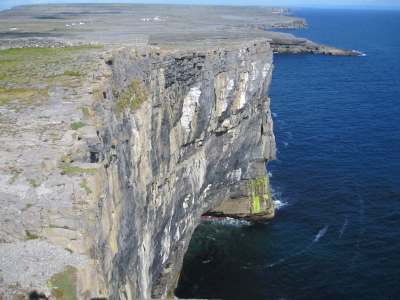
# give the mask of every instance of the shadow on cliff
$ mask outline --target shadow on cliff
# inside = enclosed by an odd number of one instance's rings
[[[48,300],[51,298],[45,297],[47,296],[43,293],[38,293],[37,291],[33,291],[28,294],[29,300],[37,300],[41,299]],[[92,298],[89,300],[108,300],[108,298]]]
[[[29,300],[35,300],[44,299],[48,300],[49,298],[48,299],[44,293],[40,293],[40,295],[37,291],[33,291],[28,294],[29,298]]]

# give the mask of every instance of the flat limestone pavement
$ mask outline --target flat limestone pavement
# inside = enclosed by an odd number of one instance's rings
[[[46,283],[53,274],[61,271],[66,266],[71,266],[81,270],[88,262],[87,256],[79,254],[87,251],[82,234],[87,226],[83,221],[88,208],[94,205],[92,196],[88,191],[91,187],[91,176],[98,164],[83,165],[65,164],[68,153],[75,149],[74,136],[80,135],[79,130],[74,130],[74,126],[82,126],[89,127],[96,122],[91,113],[90,108],[97,83],[105,75],[99,56],[104,49],[89,47],[77,47],[75,48],[36,48],[14,49],[0,51],[0,59],[2,63],[0,78],[0,202],[1,208],[0,213],[0,295],[8,295],[13,292],[23,294],[36,289],[49,294],[49,287]],[[47,241],[39,239],[46,236]]]

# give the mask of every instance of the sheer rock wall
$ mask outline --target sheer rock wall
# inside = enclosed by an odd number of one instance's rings
[[[239,186],[247,186],[249,180],[268,175],[264,164],[275,157],[275,144],[269,108],[268,94],[272,71],[272,52],[266,40],[256,40],[243,45],[203,50],[186,50],[164,53],[149,47],[138,52],[125,50],[105,58],[110,70],[110,81],[104,83],[100,91],[100,99],[92,106],[97,115],[102,117],[102,125],[97,127],[101,144],[87,150],[97,154],[104,168],[100,185],[99,217],[93,228],[94,240],[92,252],[101,262],[101,272],[107,284],[107,294],[110,299],[138,299],[171,297],[190,238],[202,214],[226,201],[237,192]],[[148,98],[137,111],[126,107],[117,118],[115,114],[115,99],[120,98],[128,91],[132,91],[133,85],[137,89],[148,90]],[[136,91],[130,99],[134,99],[140,91]]]

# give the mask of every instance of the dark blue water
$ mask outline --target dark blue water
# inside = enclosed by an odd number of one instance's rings
[[[268,299],[400,299],[400,55],[400,11],[312,10],[300,10],[296,16],[307,18],[308,29],[289,32],[301,37],[340,48],[362,51],[366,56],[359,57],[337,57],[307,54],[275,54],[273,80],[270,94],[278,152],[277,160],[268,164],[270,179],[278,207],[275,218],[270,224],[246,225],[237,222],[223,223],[203,223],[198,227],[189,247],[176,293],[181,298]]]

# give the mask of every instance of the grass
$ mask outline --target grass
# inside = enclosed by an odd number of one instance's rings
[[[46,78],[55,78],[64,76],[75,77],[82,77],[86,75],[86,73],[73,70],[66,70],[68,71],[64,71],[63,73],[51,75],[47,75]]]
[[[29,100],[33,97],[37,96],[42,93],[41,92],[34,88],[17,88],[13,89],[9,88],[0,88],[0,104],[6,104],[12,100],[21,99]]]
[[[89,109],[88,107],[78,107],[78,109],[81,109],[83,114],[85,118],[88,117],[92,117],[92,114],[90,114]]]
[[[64,271],[56,274],[51,277],[47,285],[53,287],[52,293],[52,297],[56,299],[71,300],[77,300],[76,296],[77,280],[77,270],[73,267],[67,266]]]
[[[71,128],[74,130],[76,130],[83,127],[87,126],[87,124],[83,122],[79,122],[77,123],[73,123],[71,124]]]
[[[30,179],[29,182],[34,188],[38,187],[40,185],[37,185],[35,180],[34,179]]]
[[[65,167],[62,167],[63,171],[61,174],[64,175],[74,175],[82,173],[86,173],[92,175],[96,174],[97,173],[97,169],[96,168],[86,169],[81,168],[76,166],[69,166]]]
[[[62,74],[66,76],[81,77],[87,74],[85,73],[71,70],[70,71],[66,71]]]
[[[84,72],[75,69],[78,67],[69,64],[73,58],[74,62],[80,54],[88,50],[103,48],[100,46],[85,46],[83,47],[57,48],[24,48],[0,50],[0,87],[0,105],[5,105],[14,100],[18,100],[20,104],[30,104],[33,102],[37,103],[49,98],[47,91],[50,86],[57,82],[64,82],[68,83],[72,78],[80,78],[86,76],[87,67]],[[65,69],[63,73],[56,75],[47,75],[53,70],[61,69]],[[42,90],[35,87],[36,82],[45,86]]]
[[[26,236],[27,234],[27,239],[30,240],[38,239],[38,236],[36,235],[31,234],[28,230],[25,230]]]
[[[126,91],[119,94],[118,98],[115,100],[116,104],[114,108],[114,111],[117,116],[119,116],[123,110],[129,107],[134,110],[140,108],[141,104],[148,99],[148,92],[147,88],[143,86],[139,80],[134,80]]]
[[[17,178],[20,173],[22,173],[22,171],[24,170],[15,168],[11,170],[11,173],[13,176],[9,183],[9,184],[13,184]]]
[[[22,211],[25,211],[34,205],[34,204],[29,203],[27,204],[26,204],[25,208],[22,209]]]
[[[89,195],[91,192],[92,194],[92,192],[88,186],[87,185],[87,180],[85,179],[78,185],[82,188],[85,189],[87,195]]]

